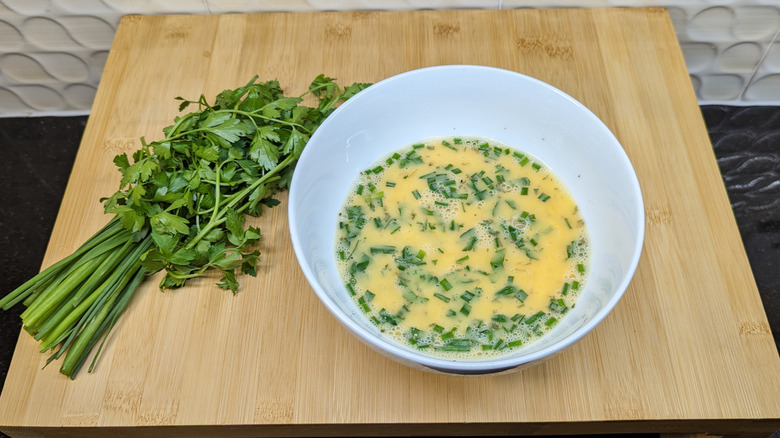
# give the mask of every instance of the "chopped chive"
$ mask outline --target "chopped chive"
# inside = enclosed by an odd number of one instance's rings
[[[371,310],[366,301],[365,295],[362,296],[358,298],[358,303],[362,310],[367,313],[371,311]]]
[[[469,256],[467,255],[463,257],[460,257],[462,258],[456,260],[456,263],[460,263],[468,260],[469,258]]]
[[[521,289],[519,289],[514,295],[520,302],[524,302],[528,295],[526,292]]]
[[[537,313],[526,319],[525,318],[525,323],[528,325],[533,325],[537,320],[545,315],[545,312],[541,311],[537,312]]]
[[[541,165],[537,163],[532,163],[532,168],[537,171],[541,169]]]
[[[570,286],[568,282],[565,282],[563,286],[561,292],[562,295],[567,295],[569,290]]]
[[[498,296],[507,296],[515,294],[519,291],[518,290],[515,286],[511,285],[507,285],[499,290],[495,293]]]
[[[457,151],[457,149],[450,144],[450,143],[446,141],[442,141],[442,145],[454,151]]]
[[[465,291],[461,296],[462,299],[467,302],[471,302],[471,300],[475,298],[475,295],[469,291]]]
[[[471,306],[467,303],[465,303],[461,308],[459,311],[461,313],[466,316],[468,316],[471,310]]]
[[[528,195],[528,187],[522,187],[520,193],[524,196]]]
[[[420,297],[410,290],[405,290],[402,294],[403,298],[407,301],[411,303],[418,301],[422,297]]]
[[[372,172],[375,174],[381,173],[384,169],[384,167],[380,165],[379,165],[372,169],[371,168],[371,172]]]
[[[387,187],[395,187],[396,185],[396,183],[395,182],[387,181],[386,184]]]
[[[508,348],[512,348],[522,346],[523,342],[519,339],[508,343],[507,346]]]
[[[582,274],[583,273],[585,272],[585,268],[583,264],[579,263],[578,265],[577,263],[577,271]]]
[[[580,286],[580,283],[576,280],[572,282],[572,287],[571,285],[572,290],[578,290]]]
[[[356,190],[356,194],[361,195],[362,195],[364,188],[365,187],[361,184],[359,185],[358,185]]]
[[[552,317],[551,317],[545,322],[545,326],[549,328],[550,327],[554,326],[558,321],[556,318]]]
[[[537,198],[543,202],[545,202],[550,199],[550,196],[545,193],[541,193]]]
[[[434,324],[434,327],[431,329],[435,332],[440,334],[443,333],[444,329],[444,327],[437,325],[439,324]]]
[[[494,270],[499,268],[502,267],[505,259],[505,251],[504,249],[500,249],[498,250],[497,250],[493,257],[490,261],[490,265]]]
[[[411,192],[415,198],[416,199],[420,199],[421,197],[421,196],[418,190],[415,190]]]
[[[393,326],[397,326],[399,322],[397,317],[393,316],[384,308],[380,310],[379,315],[380,320],[381,320],[388,323]]]
[[[444,295],[437,292],[433,294],[434,296],[435,297],[446,303],[450,302],[450,298]]]
[[[437,347],[437,350],[443,351],[458,352],[465,352],[470,351],[475,342],[470,339],[464,338],[462,339],[454,339],[441,347]]]
[[[424,147],[426,145],[422,144],[415,144],[411,147],[416,150],[416,149],[420,149]]]
[[[421,207],[421,209],[426,216],[432,216],[436,213],[432,210],[430,210],[424,207]]]
[[[556,299],[554,298],[549,301],[548,308],[552,311],[558,312],[562,314],[567,312],[569,309],[564,300],[564,299],[560,298]]]
[[[447,291],[451,290],[452,289],[452,285],[451,284],[447,279],[448,278],[443,278],[439,283],[444,290]]]
[[[370,251],[372,255],[377,254],[392,254],[395,252],[396,248],[395,246],[388,245],[384,245],[382,246],[372,247],[371,246]]]
[[[453,138],[453,142],[456,144],[460,144],[462,143],[462,139],[460,138]]]
[[[564,220],[566,224],[569,229],[572,229],[572,227],[568,219],[569,218],[564,218]]]

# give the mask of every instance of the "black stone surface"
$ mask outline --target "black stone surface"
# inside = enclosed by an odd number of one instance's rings
[[[86,125],[86,116],[59,118],[48,117],[38,118],[0,118],[0,295],[9,292],[39,272],[43,258],[82,135]],[[0,386],[4,383],[8,368],[21,326],[19,315],[23,309],[20,304],[7,311],[0,311]]]
[[[0,118],[0,243],[0,295],[8,292],[38,272],[86,123],[87,117],[41,118]],[[753,107],[703,106],[702,110],[734,212],[776,343],[780,349],[780,107]],[[9,311],[0,313],[0,387],[4,382],[20,328],[19,314],[23,308],[17,306]],[[780,433],[775,433],[772,438],[780,438]]]

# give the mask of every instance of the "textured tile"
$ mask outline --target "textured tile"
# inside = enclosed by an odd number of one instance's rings
[[[707,71],[716,63],[717,57],[717,47],[710,43],[692,43],[681,43],[681,47],[688,71],[692,73]]]
[[[305,0],[206,0],[207,8],[210,13],[247,13],[260,12],[283,11],[299,12],[304,11],[314,11],[318,10]]]
[[[84,84],[73,84],[65,87],[63,90],[63,97],[71,107],[77,110],[89,110],[94,99],[97,89],[92,86]]]
[[[85,16],[68,16],[61,17],[59,21],[70,37],[80,45],[78,46],[93,49],[109,49],[113,40],[115,32],[115,26],[111,24],[104,19],[99,17]]]
[[[780,102],[780,74],[767,74],[759,77],[752,81],[744,93],[744,100],[752,102]]]
[[[745,105],[757,102],[772,103],[763,90],[749,92],[747,87],[760,71],[761,62],[772,40],[780,28],[780,4],[775,1],[753,0],[696,1],[692,0],[680,7],[685,9],[689,19],[674,21],[689,71],[696,80],[695,87],[700,103],[726,103]],[[708,50],[706,46],[714,48],[714,54]],[[684,2],[667,2],[681,4]]]
[[[758,68],[753,78],[747,86],[742,98],[743,101],[753,104],[760,103],[771,103],[776,105],[780,105],[780,36],[776,36],[775,40],[768,48],[761,64]]]
[[[108,7],[123,14],[148,14],[171,13],[207,13],[208,11],[204,0],[102,0]]]
[[[21,15],[41,15],[47,13],[50,3],[49,1],[45,0],[3,0],[4,5],[9,9]]]
[[[117,11],[102,0],[52,0],[52,2],[59,10],[63,14],[71,14],[88,15],[101,16],[105,14],[113,14]]]
[[[0,85],[3,89],[0,105],[0,116],[40,114],[43,107],[49,112],[89,112],[88,102],[98,85],[119,19],[125,14],[224,13],[291,11],[397,10],[475,8],[639,7],[667,7],[700,103],[727,103],[739,105],[758,103],[777,103],[777,76],[780,72],[780,50],[770,46],[780,27],[780,1],[776,0],[0,0]]]
[[[39,62],[27,55],[16,53],[12,53],[7,55],[0,57],[0,72],[7,77],[16,82],[21,83],[50,83],[58,80],[48,73]]]
[[[59,50],[67,52],[80,49],[81,45],[73,38],[62,24],[53,18],[47,17],[34,16],[25,20],[22,25],[21,30],[25,40],[29,42],[35,49],[49,51],[55,51]]]
[[[41,85],[24,85],[11,87],[11,91],[15,93],[21,101],[34,110],[41,111],[62,111],[68,109],[68,106],[61,94],[53,88]]]
[[[742,76],[734,74],[729,75],[725,74],[706,74],[698,77],[701,83],[699,90],[699,98],[705,101],[717,102],[728,101],[732,101],[738,99],[745,86],[745,80]]]
[[[758,67],[764,52],[764,48],[760,44],[752,42],[743,42],[725,48],[719,56],[717,66],[720,71],[727,73],[752,74]]]
[[[705,8],[692,16],[687,24],[687,34],[693,41],[708,42],[728,42],[734,39],[733,30],[737,23],[737,19],[735,11],[729,7],[719,6]]]
[[[497,8],[500,0],[259,0],[206,0],[210,13],[243,12],[288,11],[327,11],[372,10],[404,10],[427,9],[470,8]]]
[[[20,31],[12,25],[4,21],[0,20],[0,51],[7,51],[18,50],[22,48],[24,44],[24,39]]]
[[[775,6],[752,6],[752,5],[736,7],[735,11],[737,18],[733,31],[735,36],[741,40],[746,40],[764,42],[771,41],[780,26],[780,8],[776,3]]]

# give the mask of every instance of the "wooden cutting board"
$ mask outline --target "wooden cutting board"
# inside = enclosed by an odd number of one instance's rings
[[[543,364],[513,374],[473,378],[441,376],[415,371],[379,356],[346,332],[319,302],[296,264],[286,222],[286,193],[280,197],[283,204],[256,221],[265,234],[258,277],[242,279],[243,288],[236,297],[215,287],[213,277],[173,292],[159,293],[155,277],[145,283],[114,333],[94,373],[69,381],[54,366],[41,370],[46,358],[24,332],[20,337],[0,401],[0,430],[15,437],[80,436],[190,436],[436,434],[532,434],[618,432],[694,432],[765,435],[780,428],[780,362],[669,16],[664,9],[552,9],[123,17],[115,38],[43,265],[67,255],[107,220],[97,199],[115,192],[120,178],[111,161],[116,154],[137,150],[140,136],[156,140],[177,114],[176,96],[195,98],[242,85],[257,73],[264,80],[277,78],[289,93],[299,94],[322,72],[344,83],[376,81],[411,69],[440,64],[480,64],[514,70],[551,83],[585,104],[614,131],[635,166],[644,195],[647,228],[643,254],[636,275],[621,302],[599,327],[577,344]]]

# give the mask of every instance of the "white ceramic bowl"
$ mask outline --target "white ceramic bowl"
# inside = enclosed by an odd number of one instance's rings
[[[633,275],[639,259],[644,235],[644,214],[641,191],[633,168],[619,142],[605,125],[585,107],[566,94],[543,82],[511,71],[485,67],[456,65],[426,68],[401,74],[372,85],[339,107],[313,135],[299,160],[291,185],[289,201],[289,221],[293,246],[303,272],[320,299],[338,320],[362,341],[390,358],[417,368],[455,374],[483,374],[517,369],[550,357],[581,338],[603,320],[621,298]],[[535,155],[563,180],[579,205],[590,233],[592,253],[590,275],[578,303],[557,326],[540,340],[505,356],[479,360],[457,360],[428,356],[404,347],[382,336],[354,305],[340,279],[335,262],[335,243],[338,212],[356,176],[387,153],[424,139],[447,136],[467,136],[488,138]]]

